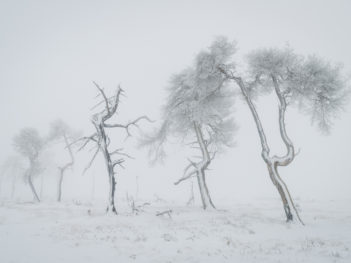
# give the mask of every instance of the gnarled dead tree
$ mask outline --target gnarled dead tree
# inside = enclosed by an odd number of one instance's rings
[[[124,153],[121,149],[109,150],[110,143],[110,139],[105,129],[120,128],[124,129],[128,137],[131,136],[130,127],[134,126],[138,127],[139,120],[151,120],[146,116],[142,116],[126,124],[122,124],[116,123],[112,124],[108,122],[116,115],[120,102],[120,98],[124,92],[119,86],[114,96],[108,97],[103,89],[95,82],[94,83],[99,92],[97,98],[101,98],[103,99],[92,108],[94,109],[102,106],[104,108],[99,112],[94,114],[91,120],[95,128],[96,132],[88,137],[83,137],[77,141],[83,142],[79,150],[83,149],[87,145],[91,142],[95,143],[96,149],[92,158],[85,170],[90,167],[98,153],[101,152],[104,158],[109,180],[109,190],[107,212],[117,213],[114,200],[116,187],[116,167],[119,166],[123,168],[124,157],[132,158],[128,154]],[[119,158],[112,158],[115,156],[119,156]]]
[[[278,167],[287,166],[294,160],[296,153],[294,146],[287,133],[285,118],[287,107],[290,105],[298,105],[304,112],[312,114],[312,122],[317,121],[320,128],[325,131],[329,130],[331,123],[331,118],[336,116],[344,105],[347,92],[345,81],[342,79],[339,67],[334,67],[320,59],[312,56],[307,58],[296,55],[291,49],[261,49],[251,53],[248,57],[248,78],[253,81],[245,81],[238,72],[223,65],[217,67],[227,78],[231,79],[238,85],[254,119],[260,139],[262,150],[261,155],[267,166],[271,180],[276,187],[282,200],[287,221],[293,221],[293,213],[303,225],[303,223],[295,206],[293,200],[286,184],[278,173]],[[287,152],[284,156],[271,155],[270,150],[263,127],[252,98],[273,91],[278,98],[279,128],[281,138],[285,145]]]

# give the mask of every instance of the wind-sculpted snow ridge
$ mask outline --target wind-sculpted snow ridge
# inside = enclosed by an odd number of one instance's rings
[[[106,262],[251,262],[329,262],[351,262],[351,210],[346,201],[304,202],[304,215],[306,226],[304,227],[297,223],[287,223],[277,215],[279,200],[262,200],[254,203],[243,203],[215,211],[204,211],[199,207],[184,207],[166,203],[159,204],[153,203],[142,207],[136,216],[126,204],[122,204],[119,218],[107,215],[100,205],[43,203],[1,204],[0,209],[0,247],[2,263],[17,262],[52,262]],[[171,215],[156,216],[159,212],[172,210]]]

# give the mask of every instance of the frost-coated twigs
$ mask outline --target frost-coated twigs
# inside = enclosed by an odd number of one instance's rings
[[[95,128],[96,132],[90,136],[81,138],[76,142],[83,142],[79,149],[80,150],[86,147],[90,142],[94,142],[96,145],[96,149],[93,156],[84,171],[90,168],[99,152],[101,152],[103,155],[108,173],[109,183],[109,190],[107,212],[111,212],[117,214],[114,198],[115,198],[116,182],[116,167],[124,168],[125,158],[112,159],[115,155],[133,159],[129,154],[123,152],[121,147],[110,152],[109,148],[111,140],[106,132],[105,128],[121,128],[126,130],[127,137],[131,136],[130,129],[131,126],[139,127],[138,125],[139,121],[143,120],[152,121],[146,116],[141,116],[126,124],[109,124],[106,122],[116,115],[120,102],[120,98],[124,92],[119,85],[115,95],[108,97],[103,89],[95,82],[93,82],[99,93],[95,98],[102,98],[102,101],[98,102],[92,109],[95,109],[104,104],[104,108],[93,115],[91,121]]]
[[[190,144],[190,148],[197,150],[199,157],[195,157],[197,161],[190,161],[185,170],[181,178],[175,182],[176,185],[193,177],[196,177],[200,194],[203,210],[211,207],[215,208],[211,199],[206,180],[206,172],[210,164],[215,156],[214,152],[221,152],[222,149],[229,146],[233,146],[232,141],[235,129],[235,122],[232,116],[231,106],[233,102],[234,94],[227,84],[229,84],[228,77],[224,76],[217,70],[217,66],[227,63],[235,49],[231,44],[223,44],[223,38],[218,38],[209,48],[200,52],[195,58],[193,63],[188,67],[176,74],[174,74],[170,80],[167,90],[167,100],[162,113],[162,124],[159,128],[152,136],[148,136],[143,145],[148,145],[152,156],[156,156],[153,160],[163,160],[165,155],[163,146],[169,137],[175,137],[181,140],[181,144],[186,144],[188,139],[196,137],[196,141]]]
[[[139,121],[144,120],[145,120],[149,122],[154,122],[151,120],[146,116],[141,116],[134,120],[129,122],[126,124],[104,124],[104,127],[107,128],[122,128],[126,130],[127,136],[127,137],[131,136],[131,134],[129,130],[130,126],[134,126],[139,128],[138,123]]]

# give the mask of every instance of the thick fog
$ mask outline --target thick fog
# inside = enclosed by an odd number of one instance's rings
[[[48,134],[50,123],[59,117],[83,135],[89,135],[95,130],[90,120],[96,100],[97,91],[92,81],[99,83],[111,95],[120,83],[127,96],[122,101],[116,121],[123,123],[144,114],[153,119],[154,123],[143,122],[139,127],[146,132],[160,125],[160,111],[165,101],[165,89],[171,76],[189,65],[198,52],[208,47],[216,36],[223,35],[238,42],[238,50],[234,57],[239,64],[249,51],[262,47],[284,47],[288,45],[301,55],[316,54],[334,63],[343,63],[345,76],[351,76],[350,1],[342,1],[271,1],[159,1],[0,1],[0,135],[1,141],[0,162],[14,154],[12,139],[23,127],[36,127],[44,137]],[[310,123],[310,119],[294,108],[288,109],[286,121],[289,136],[300,151],[293,163],[287,167],[280,168],[281,175],[287,183],[294,198],[309,199],[330,199],[351,198],[350,186],[351,182],[351,102],[335,121],[330,135],[326,136]],[[228,149],[214,160],[208,173],[208,184],[214,201],[218,204],[257,198],[276,198],[278,194],[271,182],[265,164],[260,155],[261,151],[258,134],[254,122],[247,106],[238,95],[235,102],[233,115],[239,127],[235,137],[236,146]],[[164,199],[186,202],[190,194],[190,181],[185,182],[177,186],[173,184],[182,174],[189,154],[187,147],[174,137],[166,147],[168,155],[163,164],[150,165],[147,150],[138,148],[139,130],[132,128],[133,136],[125,140],[126,135],[124,130],[109,130],[116,148],[122,148],[136,159],[127,160],[117,177],[117,198],[124,198],[126,193],[147,199],[157,196]],[[98,157],[89,171],[81,175],[93,153],[88,148],[77,153],[75,168],[67,173],[63,188],[63,199],[91,200],[107,197],[108,179],[102,156]],[[273,152],[284,153],[285,149],[279,135],[277,99],[268,95],[256,101]],[[56,167],[69,157],[63,148],[55,144],[46,155],[48,167],[34,182],[38,187],[42,184],[43,199],[55,199],[58,171]],[[31,195],[29,188],[18,178],[15,198],[31,200]],[[6,175],[7,181],[3,185],[0,195],[5,199],[10,196],[11,175]],[[239,88],[232,83],[233,90]]]

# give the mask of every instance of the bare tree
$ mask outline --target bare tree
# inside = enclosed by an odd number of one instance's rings
[[[293,212],[302,224],[303,224],[286,184],[280,176],[278,172],[278,167],[288,165],[294,160],[296,153],[294,146],[286,131],[286,125],[285,118],[287,107],[291,105],[296,105],[306,113],[310,113],[313,122],[317,121],[320,128],[325,131],[329,131],[331,120],[342,109],[345,102],[346,88],[345,81],[341,78],[340,68],[331,65],[318,58],[313,56],[306,58],[297,55],[290,49],[260,49],[249,54],[248,59],[248,75],[245,81],[236,70],[223,65],[217,68],[227,77],[231,79],[238,85],[245,100],[250,109],[255,122],[260,139],[262,150],[261,155],[267,166],[271,180],[276,187],[280,195],[286,216],[287,221],[293,221]],[[280,136],[286,146],[287,152],[284,156],[271,155],[265,132],[253,101],[253,98],[269,92],[274,92],[278,99],[278,104]]]
[[[120,97],[124,92],[119,86],[114,96],[108,97],[103,89],[95,82],[94,83],[99,92],[97,98],[103,98],[92,109],[103,106],[103,109],[99,112],[94,114],[91,120],[95,128],[96,132],[89,136],[78,139],[83,143],[79,149],[83,149],[90,142],[95,143],[96,149],[92,158],[85,170],[89,168],[95,159],[99,151],[103,154],[108,174],[109,182],[109,190],[107,212],[117,213],[114,200],[116,187],[116,167],[119,166],[123,168],[124,157],[132,158],[128,154],[124,153],[122,148],[110,151],[109,148],[111,140],[106,132],[106,129],[117,128],[121,128],[125,130],[128,137],[131,136],[130,129],[133,126],[138,127],[138,123],[142,120],[146,120],[150,121],[147,116],[142,116],[126,124],[113,123],[115,124],[107,123],[116,115],[120,102]],[[114,156],[120,156],[119,158],[113,159]]]
[[[232,146],[232,139],[233,131],[236,127],[232,118],[230,117],[233,93],[227,86],[228,78],[223,76],[217,69],[218,66],[228,61],[234,51],[233,46],[219,39],[206,51],[201,52],[197,55],[194,63],[192,66],[173,76],[167,89],[168,95],[167,102],[163,110],[163,122],[160,128],[153,134],[146,137],[142,144],[150,147],[150,155],[154,155],[154,160],[164,159],[165,153],[163,146],[169,136],[175,136],[190,144],[194,148],[198,149],[200,154],[199,161],[188,159],[189,163],[185,169],[183,176],[175,183],[176,185],[184,181],[193,177],[197,178],[203,209],[210,207],[215,208],[210,195],[206,181],[206,177],[205,173],[218,151],[222,150],[224,146]]]
[[[39,155],[44,147],[44,140],[40,136],[37,130],[33,128],[23,128],[18,135],[13,138],[13,143],[15,150],[21,154],[29,160],[29,167],[26,171],[24,175],[25,180],[27,181],[30,187],[33,194],[34,198],[38,203],[40,200],[33,183],[33,177],[41,173],[42,169],[39,160]]]
[[[59,171],[59,177],[57,193],[57,201],[60,202],[62,198],[62,187],[64,175],[66,171],[74,165],[74,158],[72,150],[72,145],[71,143],[77,139],[77,132],[74,132],[64,121],[60,120],[57,120],[51,124],[50,134],[48,139],[51,141],[56,141],[63,142],[64,146],[67,151],[69,155],[70,160],[63,165],[58,167]]]

